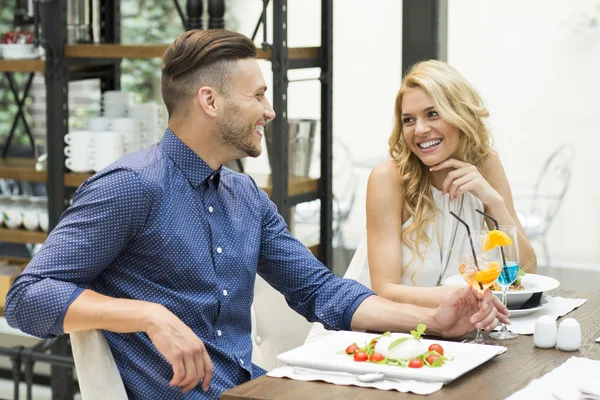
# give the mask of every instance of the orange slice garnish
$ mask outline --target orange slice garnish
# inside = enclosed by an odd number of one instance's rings
[[[492,249],[499,246],[504,246],[513,244],[513,242],[509,236],[505,233],[501,231],[497,230],[494,230],[487,232],[483,240],[482,249],[484,252]]]
[[[475,272],[474,277],[475,281],[484,285],[492,284],[498,277],[501,273],[502,269],[498,263],[494,262],[489,262],[488,269],[482,270]]]

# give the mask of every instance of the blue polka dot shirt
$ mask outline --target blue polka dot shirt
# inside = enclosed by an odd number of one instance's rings
[[[263,370],[252,364],[251,320],[250,315],[256,272],[282,293],[291,307],[310,321],[320,321],[330,329],[348,329],[352,315],[363,299],[373,294],[370,290],[352,280],[339,279],[324,267],[303,244],[292,237],[274,205],[250,177],[223,167],[215,172],[168,128],[161,142],[148,149],[126,156],[86,181],[76,192],[73,203],[26,269],[15,281],[8,295],[5,310],[8,324],[36,336],[46,338],[63,334],[63,321],[67,308],[86,287],[111,297],[142,300],[162,304],[189,326],[204,343],[215,367],[210,390],[205,394],[199,387],[184,396],[179,388],[169,387],[173,369],[154,347],[145,333],[120,334],[104,332],[130,397],[136,399],[181,399],[218,398],[221,392],[263,374]]]

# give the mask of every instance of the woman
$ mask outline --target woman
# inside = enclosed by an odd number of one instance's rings
[[[442,299],[457,288],[448,286],[438,287],[445,276],[458,273],[458,255],[451,250],[455,243],[459,244],[465,234],[464,229],[448,212],[453,211],[472,227],[483,227],[482,217],[475,210],[480,209],[496,218],[501,225],[517,225],[519,232],[520,262],[529,260],[528,273],[536,270],[535,255],[516,216],[507,179],[498,157],[491,149],[491,136],[483,120],[489,115],[476,92],[458,72],[445,63],[431,60],[415,65],[405,77],[396,99],[395,111],[396,117],[395,126],[389,141],[392,160],[375,167],[370,176],[367,189],[367,237],[362,240],[345,275],[370,287],[379,295],[393,301],[434,308],[439,306]],[[320,324],[315,324],[306,341],[312,341],[328,333]],[[504,306],[494,297],[494,305],[501,313],[508,314]],[[491,326],[475,326],[490,331]]]
[[[458,252],[451,250],[463,240],[466,231],[449,212],[455,212],[472,227],[481,228],[484,222],[475,210],[479,209],[494,217],[502,225],[513,225],[517,227],[520,256],[519,265],[530,273],[537,271],[535,254],[514,211],[510,187],[498,155],[491,149],[491,136],[484,120],[490,115],[475,90],[455,69],[442,61],[431,60],[415,64],[404,78],[395,102],[395,127],[389,140],[391,160],[374,168],[370,176],[367,189],[367,226],[368,260],[372,289],[380,295],[391,300],[433,307],[454,287],[438,287],[444,277],[458,273]],[[495,228],[487,220],[490,230]]]

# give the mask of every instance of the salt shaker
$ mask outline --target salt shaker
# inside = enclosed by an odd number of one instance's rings
[[[560,350],[567,351],[577,351],[581,346],[581,330],[580,325],[575,319],[571,318],[565,318],[559,325],[557,339],[557,345]]]
[[[544,315],[539,318],[536,322],[535,327],[533,340],[536,347],[543,348],[552,348],[556,346],[557,340],[557,329],[555,320],[548,316]]]

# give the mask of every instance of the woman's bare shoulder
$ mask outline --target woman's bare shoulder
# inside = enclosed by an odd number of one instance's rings
[[[389,160],[374,167],[370,174],[369,181],[374,184],[378,186],[382,185],[386,186],[393,186],[397,187],[402,185],[402,178],[400,174],[399,169],[396,164],[395,160]]]

